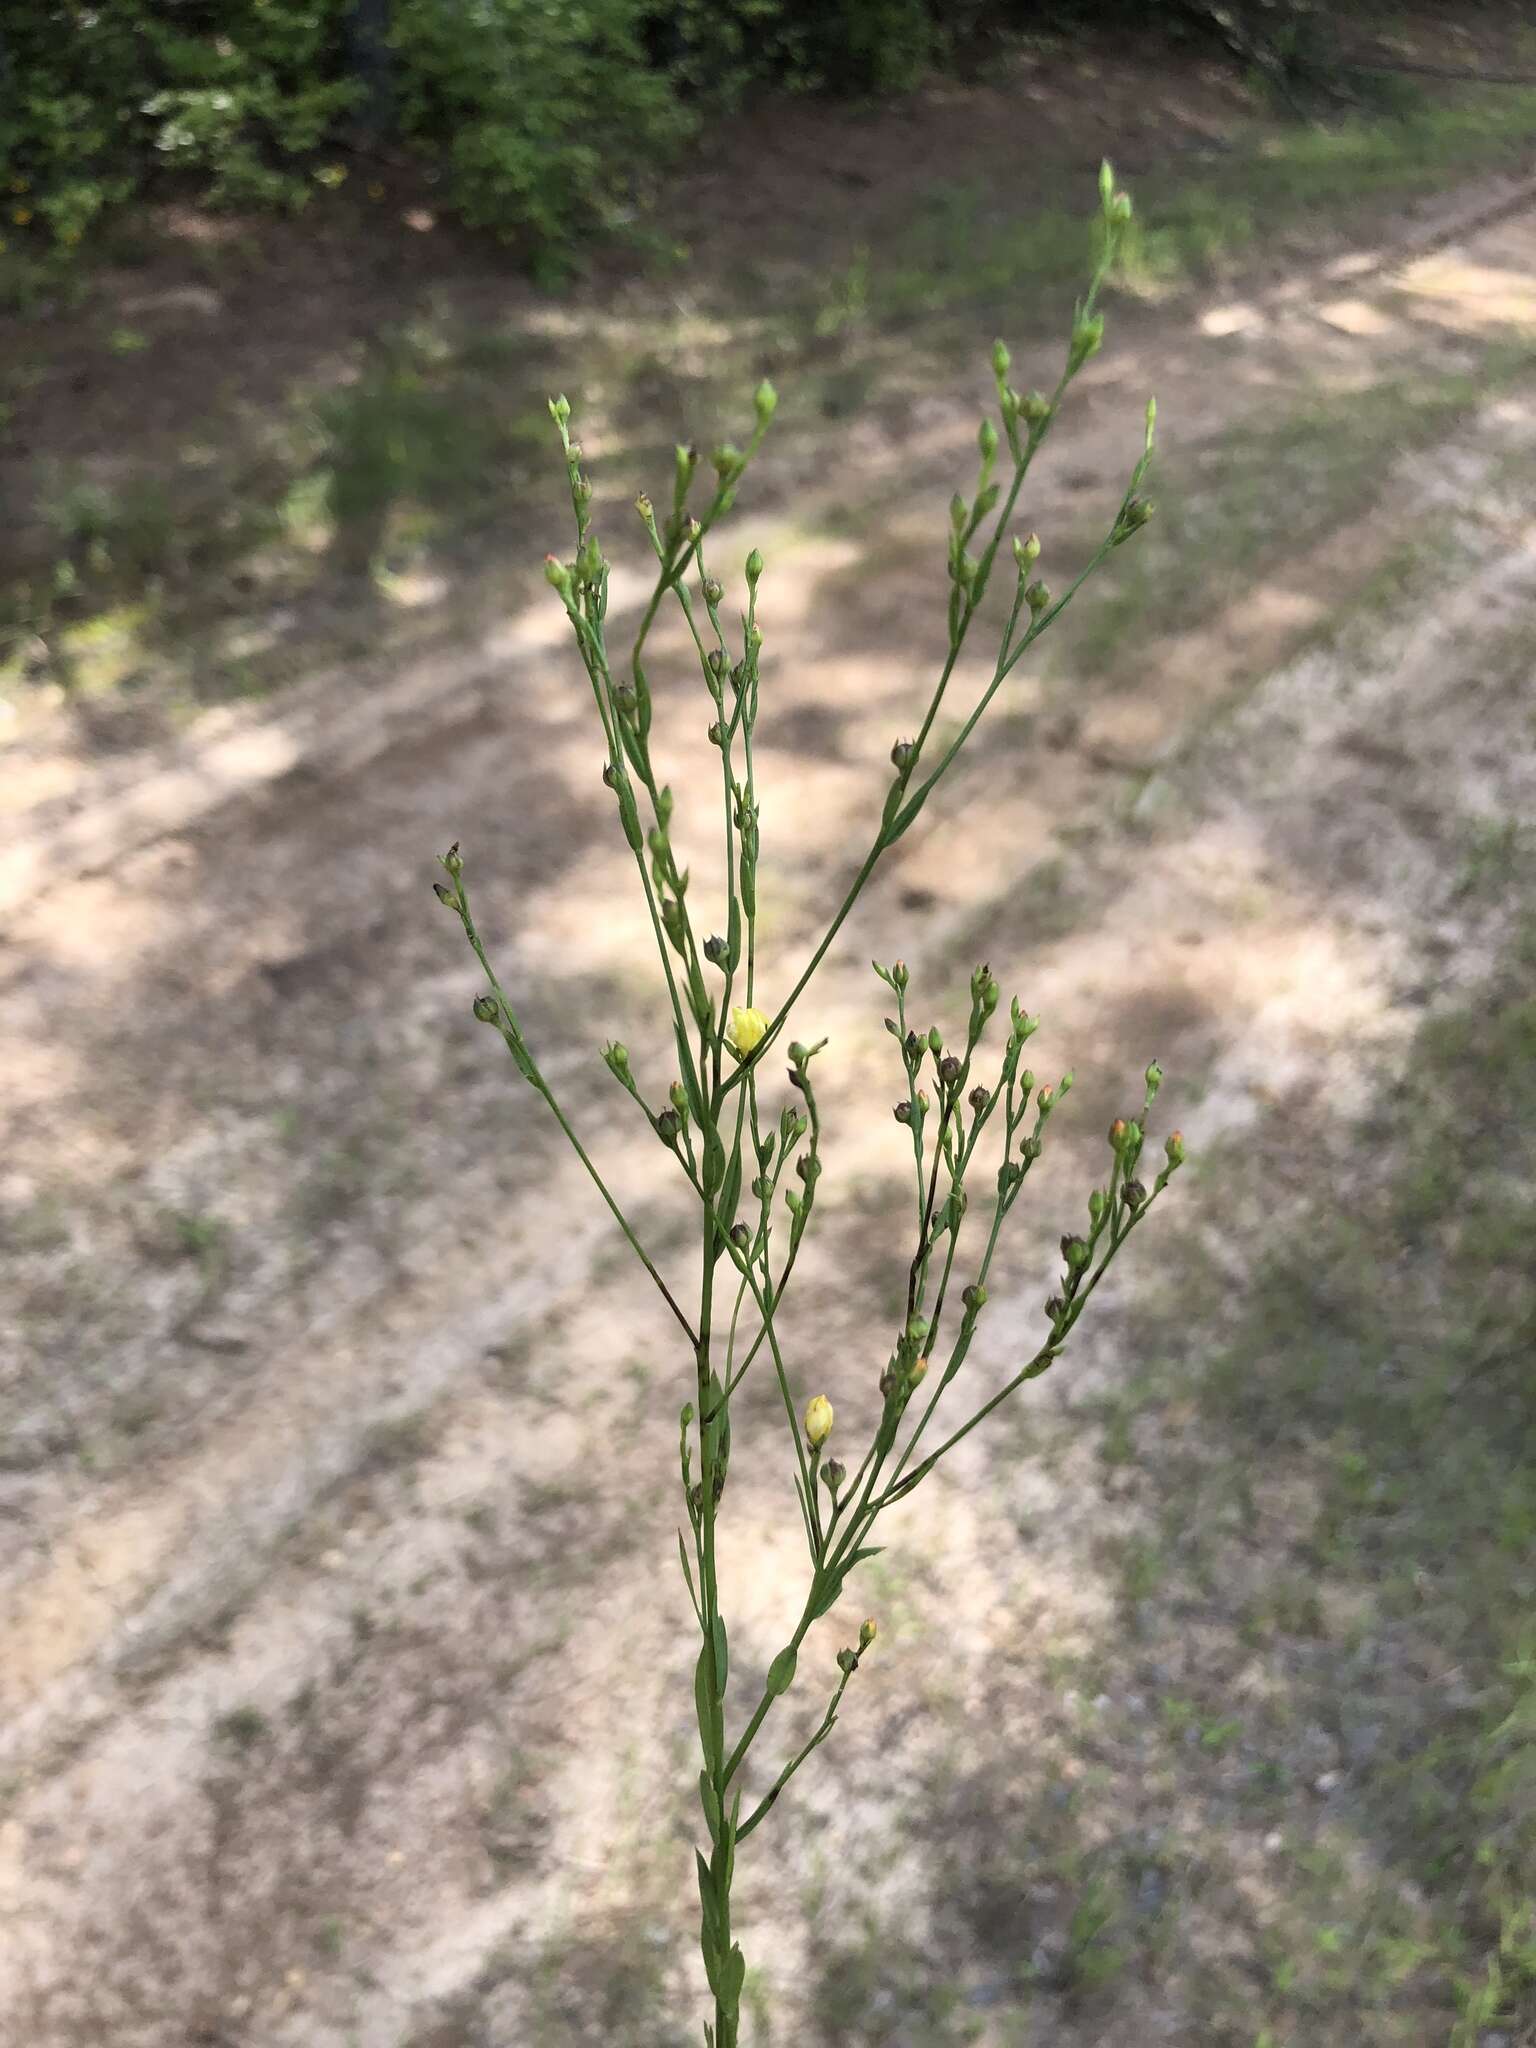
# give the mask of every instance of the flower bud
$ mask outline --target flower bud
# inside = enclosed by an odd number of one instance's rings
[[[835,1459],[828,1461],[822,1469],[821,1478],[835,1500],[838,1493],[846,1479],[846,1467],[839,1461]]]
[[[630,1058],[627,1048],[623,1043],[615,1041],[604,1046],[602,1053],[603,1059],[615,1076],[621,1078],[627,1076],[630,1070]]]
[[[719,721],[713,721],[707,729],[707,737],[711,743],[717,747],[724,747],[724,731]]]
[[[840,1669],[846,1675],[850,1675],[857,1668],[858,1656],[853,1649],[846,1647],[837,1652],[837,1662]]]
[[[1061,1295],[1051,1295],[1044,1304],[1044,1311],[1048,1318],[1054,1322],[1063,1313],[1064,1303]]]
[[[861,1652],[868,1649],[876,1639],[878,1631],[876,1621],[869,1617],[861,1625],[859,1633],[859,1647]]]
[[[483,994],[476,997],[472,1005],[474,1017],[482,1023],[495,1024],[499,1021],[500,1008],[496,998],[490,995]]]
[[[1123,226],[1131,220],[1133,213],[1133,205],[1128,193],[1122,191],[1115,194],[1109,203],[1108,218],[1116,225]]]
[[[1005,343],[1000,338],[994,342],[991,359],[995,376],[1000,381],[1005,379],[1011,366],[1011,354]]]
[[[831,1402],[823,1395],[817,1395],[810,1400],[804,1412],[804,1424],[807,1441],[813,1450],[820,1448],[830,1435],[834,1422],[834,1412]]]
[[[937,1056],[942,1050],[943,1040],[939,1027],[935,1024],[927,1035],[927,1043],[930,1051]]]
[[[728,1042],[738,1057],[744,1059],[749,1056],[762,1040],[769,1027],[769,1019],[756,1007],[733,1007],[727,1035]]]
[[[966,1287],[962,1294],[962,1306],[973,1315],[978,1314],[988,1301],[988,1291],[982,1283],[976,1282]]]
[[[704,940],[703,949],[704,957],[717,966],[723,966],[727,961],[729,949],[726,941],[720,934],[712,934]]]
[[[1052,411],[1051,401],[1039,390],[1032,390],[1020,400],[1019,410],[1023,418],[1032,426],[1042,425],[1050,418]]]
[[[930,1362],[928,1356],[924,1355],[914,1360],[909,1370],[909,1381],[914,1388],[926,1377]]]
[[[1038,1108],[1044,1111],[1048,1111],[1053,1107],[1055,1100],[1055,1089],[1047,1083],[1041,1087],[1036,1098]]]
[[[1106,208],[1110,205],[1114,189],[1114,175],[1112,166],[1107,158],[1101,161],[1098,177],[1099,193],[1102,206]]]
[[[1138,496],[1133,496],[1127,501],[1121,516],[1120,525],[1124,531],[1134,531],[1145,525],[1152,518],[1155,508],[1153,502]]]
[[[723,596],[723,587],[715,578],[705,578],[702,588],[702,592],[707,604],[711,606],[718,606]]]
[[[673,1108],[681,1117],[686,1115],[687,1107],[687,1092],[680,1080],[675,1080],[669,1087],[668,1098]]]
[[[552,553],[545,556],[545,576],[550,585],[564,596],[569,596],[574,573]]]
[[[1090,1247],[1084,1239],[1075,1235],[1067,1235],[1061,1239],[1061,1251],[1070,1270],[1079,1271],[1087,1265],[1091,1256]]]
[[[1145,1072],[1145,1081],[1149,1099],[1155,1096],[1164,1078],[1162,1069],[1159,1063],[1154,1059],[1148,1066]]]
[[[749,586],[755,588],[764,570],[764,559],[760,551],[754,547],[750,552],[746,560],[745,571]]]
[[[456,879],[462,874],[464,865],[459,848],[459,842],[455,841],[443,857],[443,865],[450,876]]]
[[[1079,316],[1073,326],[1069,350],[1069,364],[1072,371],[1080,369],[1101,347],[1104,330],[1104,321],[1101,315]]]
[[[1130,1127],[1124,1117],[1116,1117],[1109,1128],[1107,1136],[1111,1148],[1117,1153],[1121,1151],[1127,1142]]]
[[[1050,588],[1044,582],[1036,581],[1028,586],[1025,593],[1026,602],[1032,615],[1037,617],[1046,610],[1051,600]]]
[[[440,902],[449,907],[457,908],[457,900],[453,892],[444,883],[433,883],[434,892]]]
[[[898,960],[891,966],[891,977],[893,985],[898,991],[904,991],[909,983],[909,971],[904,961]]]
[[[996,427],[989,418],[983,418],[978,433],[978,446],[983,462],[989,465],[995,458],[998,446],[998,437]]]
[[[778,401],[776,389],[766,377],[760,383],[754,395],[754,409],[760,427],[766,427],[774,415]]]
[[[746,1224],[737,1222],[732,1228],[729,1234],[732,1243],[740,1250],[745,1250],[751,1242],[751,1234]]]
[[[951,526],[956,536],[963,532],[967,522],[968,508],[965,499],[957,491],[950,500],[949,512]]]
[[[894,744],[890,751],[890,758],[893,766],[899,771],[903,771],[908,767],[913,755],[913,743],[905,739]]]
[[[1014,558],[1017,566],[1021,572],[1026,572],[1039,557],[1041,546],[1038,534],[1031,532],[1024,540],[1014,537],[1012,544]]]
[[[636,497],[634,501],[636,512],[647,526],[651,526],[654,522],[654,506],[649,496],[642,491]]]
[[[1183,1164],[1186,1156],[1184,1140],[1181,1132],[1175,1131],[1170,1133],[1165,1142],[1165,1151],[1171,1168],[1175,1168]]]
[[[549,400],[548,405],[551,416],[558,424],[563,425],[569,420],[571,409],[568,399],[562,394]]]

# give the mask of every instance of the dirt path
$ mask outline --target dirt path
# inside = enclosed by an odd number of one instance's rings
[[[681,1972],[672,1791],[689,1729],[677,1592],[666,1577],[677,1384],[666,1334],[563,1158],[467,1016],[473,976],[427,894],[432,850],[464,837],[484,927],[553,1075],[622,1189],[645,1186],[654,1164],[592,1051],[612,1031],[663,1073],[624,869],[572,665],[544,607],[367,691],[338,676],[264,714],[220,714],[169,757],[115,764],[63,800],[46,786],[0,860],[0,1054],[7,1077],[0,1674],[0,2007],[27,2042],[378,2044],[586,2040],[616,1997],[637,2042],[686,2037],[659,2018]],[[1072,641],[997,707],[992,740],[882,878],[800,1024],[833,1035],[828,1218],[799,1306],[804,1381],[826,1381],[851,1425],[869,1401],[896,1254],[881,1222],[899,1172],[870,954],[905,953],[937,1014],[979,952],[1048,1019],[1039,1058],[1078,1069],[1077,1116],[974,1368],[995,1375],[1033,1321],[1051,1246],[1126,1081],[1156,1052],[1185,1132],[1205,1145],[1292,1092],[1346,1101],[1426,999],[1472,976],[1495,936],[1457,897],[1456,864],[1476,819],[1529,812],[1536,787],[1518,664],[1536,580],[1526,509],[1536,382],[1511,369],[1317,525],[1273,517],[1275,544],[1088,674]],[[786,447],[779,475],[815,475],[792,528],[740,517],[734,534],[767,554],[764,800],[770,957],[794,958],[858,852],[933,655],[944,500],[969,464],[976,391],[936,393],[899,444],[852,430],[821,450]],[[1536,214],[1517,206],[1421,251],[1241,301],[1124,317],[1030,496],[1051,573],[1118,494],[1149,389],[1183,490],[1220,498],[1234,437],[1325,397],[1472,377],[1536,315]],[[755,1960],[791,1980],[826,1864],[881,1860],[894,1729],[915,1769],[951,1703],[983,1700],[988,1671],[1099,1620],[1107,1597],[1066,1453],[1001,1489],[983,1452],[935,1489],[872,1588],[892,1640],[820,1794],[750,1876]],[[765,1661],[796,1581],[782,1486],[743,1483],[729,1534],[740,1668]],[[661,708],[678,787],[712,772],[702,703],[680,679]],[[1124,1370],[1125,1289],[1074,1367],[1079,1391]],[[674,1215],[653,1213],[652,1236],[685,1269]],[[1395,563],[1387,607],[1346,623]]]

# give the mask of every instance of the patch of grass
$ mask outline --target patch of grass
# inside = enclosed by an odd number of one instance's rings
[[[1190,173],[1164,169],[1136,179],[1137,218],[1123,250],[1122,283],[1142,292],[1170,290],[1247,259],[1271,236],[1354,210],[1392,206],[1441,190],[1454,177],[1518,161],[1536,127],[1536,91],[1468,92],[1443,104],[1414,106],[1396,117],[1366,114],[1323,125],[1298,125],[1278,134],[1259,130]],[[798,317],[801,328],[823,341],[875,324],[906,324],[923,315],[983,304],[1007,317],[1026,313],[1032,328],[1068,305],[1084,260],[1086,232],[1080,209],[1043,205],[1020,215],[1012,194],[978,178],[937,183],[916,210],[871,240],[881,256],[862,246],[816,288]]]
[[[1161,631],[1185,630],[1228,605],[1270,563],[1295,552],[1298,533],[1312,546],[1369,509],[1383,490],[1402,455],[1439,441],[1504,387],[1536,370],[1536,345],[1520,342],[1491,345],[1474,370],[1430,378],[1400,378],[1361,390],[1326,393],[1282,416],[1239,425],[1202,449],[1184,452],[1158,468],[1158,518],[1099,588],[1095,604],[1073,617],[1066,658],[1076,674],[1118,677],[1127,674],[1144,655],[1150,621]]]
[[[1217,1356],[1170,1370],[1166,1401],[1199,1403],[1193,1433],[1164,1436],[1147,1462],[1161,1498],[1186,1497],[1226,1460],[1264,1474],[1265,1512],[1216,1540],[1213,1586],[1242,1617],[1234,1642],[1205,1650],[1192,1683],[1163,1699],[1163,1720],[1181,1755],[1264,1738],[1282,1751],[1294,1730],[1326,1730],[1344,1768],[1305,1774],[1344,1806],[1347,1829],[1329,1825],[1276,1872],[1277,1902],[1263,1938],[1271,1959],[1265,2021],[1278,2041],[1448,2039],[1475,2045],[1480,2029],[1510,2025],[1536,2012],[1536,1490],[1536,1177],[1525,1137],[1536,1125],[1536,914],[1475,1001],[1422,1027],[1405,1075],[1359,1128],[1347,1197],[1308,1208],[1273,1245],[1248,1288],[1236,1331]],[[1287,1687],[1240,1727],[1221,1702],[1255,1643]],[[1263,1187],[1263,1146],[1248,1145],[1246,1163],[1220,1166],[1237,1205]],[[1224,1283],[1184,1273],[1177,1284],[1196,1328]],[[1167,1629],[1189,1590],[1177,1558],[1162,1600]],[[1252,1788],[1260,1808],[1289,1814],[1280,1776]],[[1356,1613],[1358,1622],[1330,1628],[1329,1613]],[[1349,1844],[1368,1842],[1368,1870]]]

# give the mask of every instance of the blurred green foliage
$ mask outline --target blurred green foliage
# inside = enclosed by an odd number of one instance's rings
[[[447,204],[472,224],[520,240],[538,267],[558,273],[585,235],[626,227],[661,172],[756,86],[862,97],[908,91],[934,68],[983,68],[1003,40],[1126,20],[1128,0],[682,0],[665,8],[650,0],[97,0],[13,0],[0,27],[0,172],[12,262],[67,254],[103,212],[171,173],[206,205],[298,209],[321,187],[345,179],[348,151],[410,150],[441,179]],[[1220,8],[1203,0],[1158,0],[1133,10],[1139,25],[1203,41],[1272,84],[1329,78],[1330,47],[1305,0]]]

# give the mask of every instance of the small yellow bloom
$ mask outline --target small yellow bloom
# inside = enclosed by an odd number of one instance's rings
[[[818,1449],[826,1440],[832,1431],[834,1420],[833,1406],[825,1396],[819,1394],[810,1400],[805,1410],[804,1423],[807,1439],[812,1449]]]
[[[32,210],[25,206],[17,206],[12,211],[12,219],[16,225],[25,226],[29,224],[32,219]]]
[[[878,1633],[876,1621],[872,1618],[868,1618],[862,1623],[859,1633],[859,1645],[861,1652],[867,1650],[874,1642]]]
[[[758,1009],[751,1007],[733,1007],[727,1036],[728,1042],[739,1058],[746,1059],[760,1043],[769,1027],[769,1019]]]

